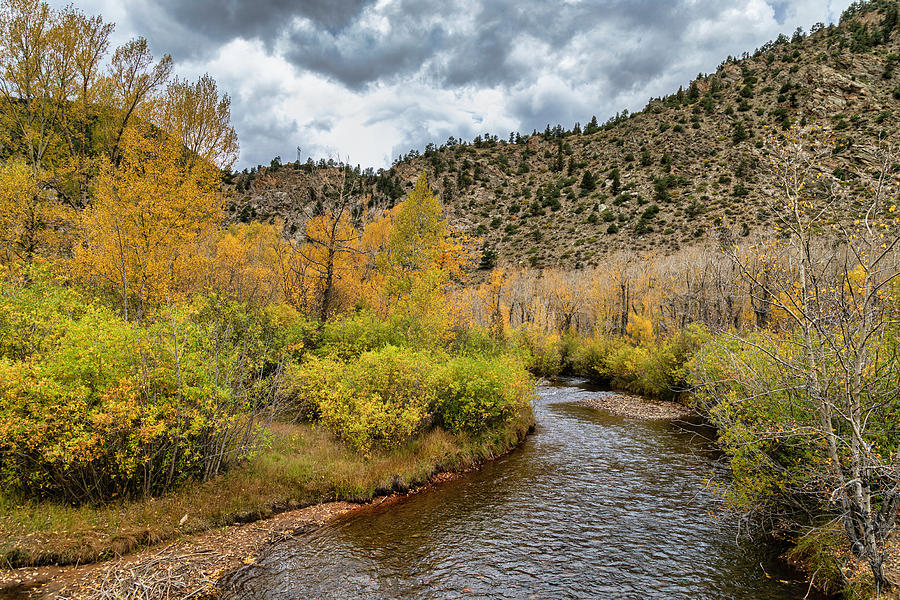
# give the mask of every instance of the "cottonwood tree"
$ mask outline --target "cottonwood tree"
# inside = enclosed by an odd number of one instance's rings
[[[68,62],[62,55],[64,51],[60,46],[64,34],[59,29],[57,16],[46,3],[35,0],[5,0],[0,7],[0,90],[4,130],[9,133],[9,138],[3,141],[5,146],[11,147],[21,154],[37,176],[43,169],[45,156],[56,136],[53,124],[62,103],[59,86],[55,86],[54,70],[70,68],[62,62]]]
[[[13,162],[26,166],[30,173],[28,186],[21,185],[21,170],[11,164],[2,175],[14,178],[7,185],[18,190],[16,196],[5,196],[4,203],[12,202],[7,216],[9,220],[6,253],[30,262],[38,250],[47,245],[49,232],[57,222],[62,212],[50,190],[53,186],[48,157],[59,139],[56,122],[67,101],[67,82],[72,73],[71,54],[59,22],[59,16],[44,3],[33,0],[8,0],[0,4],[0,149],[14,157]]]
[[[238,145],[237,136],[231,124],[230,108],[231,104],[230,97],[226,94],[220,94],[215,80],[205,73],[194,84],[177,78],[167,86],[160,126],[179,140],[187,152],[189,164],[199,160],[206,160],[223,169],[230,168],[238,157]]]
[[[206,75],[193,85],[176,79],[161,96],[154,93],[168,77],[172,59],[167,57],[155,62],[144,40],[133,40],[115,52],[108,83],[112,88],[113,124],[114,132],[107,155],[99,157],[98,175],[93,179],[94,201],[82,214],[82,242],[76,250],[76,256],[89,275],[114,286],[120,294],[124,316],[129,319],[131,300],[135,300],[141,309],[178,296],[199,269],[199,242],[217,228],[221,220],[222,199],[219,187],[219,169],[231,166],[237,154],[237,139],[230,121],[230,103],[226,95],[220,96],[214,81]]]
[[[897,175],[890,170],[896,159],[884,148],[865,148],[858,157],[867,170],[879,173],[863,187],[852,187],[833,178],[826,166],[834,145],[825,135],[802,134],[772,146],[773,213],[780,217],[780,251],[753,261],[734,251],[731,257],[750,284],[757,302],[780,323],[775,327],[767,317],[757,322],[768,327],[751,334],[725,336],[720,344],[708,346],[698,359],[701,393],[722,432],[722,441],[731,456],[736,479],[732,499],[780,523],[798,527],[819,525],[822,515],[840,524],[854,554],[869,565],[878,591],[890,587],[884,568],[887,545],[900,509],[900,328],[898,324],[898,261]]]
[[[190,165],[180,141],[149,125],[142,130],[129,127],[120,142],[119,161],[108,160],[95,182],[94,202],[84,213],[82,221],[82,242],[76,249],[76,259],[89,276],[96,277],[118,290],[126,320],[133,312],[130,308],[133,300],[142,311],[150,305],[168,301],[181,292],[179,282],[191,280],[198,256],[196,244],[217,228],[221,220],[222,201],[218,186],[218,171],[204,160]]]
[[[111,115],[106,121],[104,136],[108,156],[114,164],[118,164],[122,158],[122,144],[124,136],[136,119],[139,120],[145,108],[155,100],[154,95],[163,87],[170,77],[173,65],[172,56],[164,55],[158,62],[153,57],[146,39],[137,38],[116,49],[112,57],[110,68],[104,82],[106,95],[103,102],[110,107]]]
[[[363,295],[362,282],[368,271],[361,233],[353,224],[353,216],[356,211],[362,212],[362,206],[368,202],[368,196],[353,197],[349,175],[349,167],[341,163],[338,168],[333,197],[329,199],[327,189],[323,191],[324,202],[320,201],[310,207],[301,239],[288,241],[280,248],[278,260],[285,297],[295,308],[317,318],[323,324],[336,313],[360,300]]]
[[[426,175],[423,171],[406,199],[386,215],[387,223],[386,236],[380,246],[374,248],[375,263],[382,278],[381,294],[388,312],[400,306],[420,314],[437,314],[443,302],[442,292],[450,280],[461,278],[464,268],[471,260],[465,241],[455,238],[443,214],[443,208],[439,199],[428,184]]]
[[[58,27],[63,32],[52,62],[53,80],[60,103],[57,123],[59,134],[64,141],[65,152],[62,161],[55,168],[55,190],[70,206],[81,207],[88,205],[90,179],[96,172],[97,162],[93,148],[92,133],[99,105],[103,100],[101,81],[102,74],[101,65],[109,46],[109,39],[114,27],[98,16],[88,17],[76,9],[67,6],[60,14]]]
[[[3,262],[8,264],[16,260],[24,260],[29,262],[45,240],[45,224],[52,218],[48,212],[52,209],[42,199],[38,185],[32,170],[22,160],[13,160],[0,167],[0,247],[3,253]]]
[[[279,252],[287,245],[282,235],[282,223],[271,224],[255,221],[247,224],[235,224],[217,231],[200,242],[200,268],[196,270],[197,278],[189,283],[189,288],[197,290],[205,289],[248,303],[264,305],[279,301],[283,290],[280,270]]]
[[[318,299],[317,315],[322,324],[330,317],[334,308],[337,283],[341,280],[360,275],[363,251],[360,248],[360,234],[351,222],[351,212],[354,204],[348,187],[347,172],[349,168],[342,164],[339,167],[340,172],[338,196],[322,213],[314,216],[307,221],[303,243],[297,247],[297,251],[310,270],[316,283],[316,295]]]
[[[5,254],[30,262],[36,253],[68,255],[70,248],[60,247],[70,240],[59,232],[72,231],[77,210],[90,203],[89,193],[93,179],[101,171],[103,151],[116,165],[121,160],[123,140],[130,127],[155,122],[147,110],[170,75],[172,60],[167,56],[155,62],[144,39],[133,40],[115,51],[107,69],[103,68],[113,27],[98,17],[88,17],[71,5],[57,11],[41,0],[1,0],[0,5],[0,150],[14,162],[23,163],[31,171],[32,197],[20,198],[11,215],[16,218],[10,225],[16,235],[6,236]]]

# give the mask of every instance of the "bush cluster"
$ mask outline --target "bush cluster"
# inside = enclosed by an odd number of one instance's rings
[[[254,450],[257,442],[256,415],[269,408],[271,385],[279,366],[273,348],[286,343],[288,334],[277,328],[267,315],[242,305],[201,297],[162,316],[138,324],[127,322],[101,304],[86,300],[70,289],[39,281],[24,287],[5,283],[0,291],[0,481],[5,489],[38,498],[55,498],[78,503],[160,494],[190,477],[209,478]]]
[[[387,345],[349,358],[311,356],[287,369],[284,385],[299,417],[319,421],[339,438],[357,451],[368,452],[376,448],[396,449],[425,431],[438,426],[452,433],[481,434],[510,421],[529,406],[534,383],[519,361],[509,356],[452,356],[440,351],[426,351]]]
[[[687,377],[687,363],[697,348],[702,332],[699,328],[692,327],[667,340],[658,341],[652,344],[639,344],[626,337],[619,336],[597,335],[583,343],[573,358],[574,373],[617,388],[652,398],[670,400],[678,399],[688,390]]]
[[[685,400],[689,386],[687,365],[706,333],[699,326],[693,326],[666,340],[652,340],[652,334],[631,330],[629,335],[623,336],[600,333],[588,338],[570,334],[546,333],[526,328],[516,333],[515,342],[524,356],[527,368],[536,375],[549,378],[565,374],[585,377],[602,385],[656,399]]]

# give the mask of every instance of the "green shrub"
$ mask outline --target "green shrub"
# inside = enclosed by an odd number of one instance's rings
[[[314,355],[308,355],[302,364],[291,362],[285,368],[279,392],[285,404],[282,416],[299,423],[319,421],[320,415],[320,402],[326,391],[336,388],[340,380],[341,370],[339,361],[324,359]]]
[[[210,478],[256,448],[255,414],[266,410],[267,384],[277,367],[266,331],[271,330],[259,313],[239,305],[201,298],[177,309],[164,321],[140,325],[123,321],[116,313],[53,286],[38,285],[0,296],[0,337],[8,341],[10,322],[25,326],[34,334],[26,344],[4,346],[5,357],[0,357],[0,480],[5,489],[30,497],[63,499],[75,503],[160,494],[190,477]],[[31,309],[46,297],[44,312]]]
[[[565,373],[570,374],[575,372],[575,361],[580,354],[584,340],[574,332],[568,331],[559,336],[558,346],[560,359],[560,373]]]
[[[821,441],[802,432],[803,428],[815,426],[811,400],[780,385],[771,390],[770,382],[779,381],[777,369],[768,359],[768,353],[789,355],[797,349],[786,344],[780,347],[765,336],[757,334],[749,336],[749,340],[755,347],[727,336],[719,336],[704,345],[690,363],[692,375],[698,385],[695,398],[719,430],[719,442],[731,459],[733,482],[728,491],[728,499],[735,506],[761,512],[791,507],[794,500],[787,491],[788,487],[802,485],[800,478],[828,470],[824,453],[816,450]],[[771,435],[770,432],[785,432],[796,431],[796,435]]]
[[[688,362],[696,351],[704,333],[699,327],[691,327],[671,339],[659,341],[651,345],[638,345],[629,338],[617,336],[597,335],[583,344],[573,361],[573,372],[605,385],[653,398],[672,400],[679,399],[687,387]]]
[[[208,468],[217,453],[230,451],[230,447],[216,449],[210,444],[220,426],[228,427],[229,414],[220,414],[218,409],[229,402],[226,390],[205,386],[188,386],[180,395],[169,389],[161,389],[156,397],[146,398],[147,389],[129,378],[123,378],[96,398],[87,385],[68,385],[41,374],[38,368],[22,363],[16,365],[0,363],[0,476],[6,488],[32,497],[71,500],[76,502],[97,501],[162,493],[188,477],[212,475]],[[154,378],[150,384],[166,384],[171,380]]]
[[[582,345],[579,353],[575,358],[575,373],[606,385],[610,385],[613,375],[609,362],[609,357],[613,353],[615,343],[613,338],[609,336],[597,335]]]
[[[531,329],[523,328],[516,333],[515,342],[522,348],[527,370],[540,377],[552,378],[562,373],[563,363],[559,342],[561,337],[555,333],[545,333]]]
[[[454,433],[481,434],[504,425],[528,405],[533,392],[533,382],[519,359],[509,354],[446,357],[443,353],[425,352],[391,346],[368,352],[348,361],[312,356],[300,365],[287,368],[283,390],[295,406],[294,414],[303,419],[318,419],[327,429],[353,449],[367,453],[376,448],[396,449],[433,426],[440,426]]]
[[[449,361],[435,374],[435,394],[439,399],[437,414],[438,423],[453,433],[464,432],[477,435],[508,422],[526,408],[534,392],[534,384],[521,362],[508,356],[492,358],[458,357]]]
[[[494,327],[488,328],[474,325],[454,327],[451,331],[451,335],[448,345],[448,350],[455,355],[495,356],[508,353],[509,349],[505,333],[497,323]]]
[[[62,331],[68,319],[77,317],[83,312],[85,305],[83,300],[77,292],[53,284],[45,274],[36,272],[30,274],[33,279],[31,285],[21,286],[8,283],[0,283],[0,357],[7,357],[16,360],[21,360],[42,352],[52,346]]]
[[[322,330],[320,344],[316,351],[319,356],[339,358],[345,360],[357,357],[365,352],[379,349],[393,342],[397,342],[396,335],[388,323],[380,319],[373,313],[369,311],[363,311],[342,319],[326,323]]]
[[[377,446],[385,448],[397,448],[428,426],[437,401],[429,384],[429,366],[434,359],[427,354],[389,346],[365,353],[347,362],[330,358],[311,358],[293,373],[294,388],[303,394],[303,406],[314,405],[321,421],[330,431],[355,450],[367,452]]]

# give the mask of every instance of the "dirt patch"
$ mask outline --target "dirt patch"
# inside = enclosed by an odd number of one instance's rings
[[[888,541],[888,556],[885,565],[885,573],[889,581],[896,587],[900,587],[900,532],[895,532]]]
[[[618,416],[647,420],[668,420],[683,419],[691,416],[695,413],[688,407],[674,402],[649,400],[641,397],[613,392],[601,392],[594,396],[583,401],[585,405],[602,410]]]

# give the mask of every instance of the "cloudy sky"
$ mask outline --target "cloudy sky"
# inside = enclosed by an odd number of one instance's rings
[[[783,32],[789,35],[797,28],[835,21],[851,0],[202,0],[73,0],[83,10],[116,23],[115,43],[137,36],[147,37],[156,54],[171,53],[179,75],[194,77],[208,71],[232,97],[232,116],[242,145],[238,168],[269,162],[277,154],[287,161],[296,159],[299,145],[304,159],[330,156],[377,168],[388,166],[396,155],[453,137],[468,139],[487,131],[505,137],[512,131],[542,130],[547,124],[586,122],[595,114],[602,122],[621,109],[640,110],[649,98],[670,93],[701,72],[712,72],[725,57],[750,51]],[[70,0],[52,0],[59,7]]]

